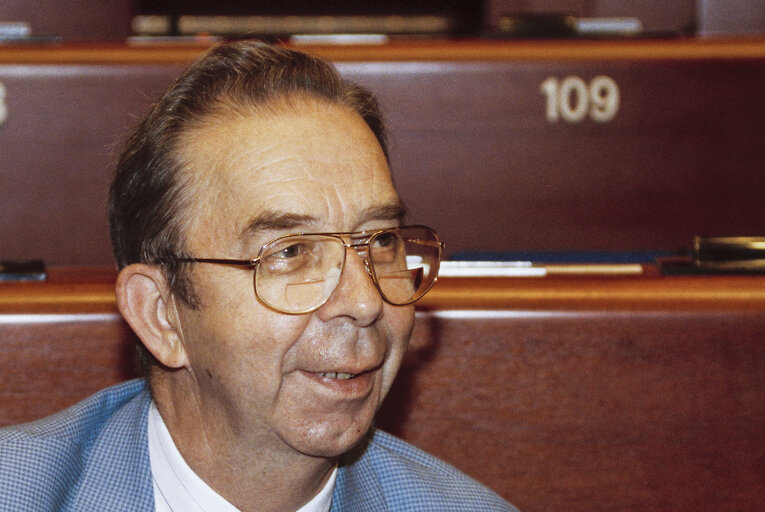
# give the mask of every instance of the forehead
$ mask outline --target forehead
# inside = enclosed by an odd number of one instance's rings
[[[361,224],[374,220],[365,217],[398,205],[400,201],[391,181],[386,160],[374,135],[359,115],[346,108],[317,100],[300,98],[246,114],[224,110],[205,120],[182,137],[178,149],[193,212],[186,234],[210,238],[214,232],[231,238],[237,236],[256,218],[266,215],[289,215],[295,218],[305,218],[308,229],[348,231],[364,228]]]

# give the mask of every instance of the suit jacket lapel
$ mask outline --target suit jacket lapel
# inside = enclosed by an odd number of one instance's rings
[[[124,394],[111,398],[117,401],[124,400],[127,395],[138,394],[116,410],[106,421],[101,429],[93,434],[95,436],[77,487],[71,493],[63,510],[70,511],[108,510],[115,512],[154,511],[153,487],[148,449],[147,427],[150,396],[143,384],[123,387]],[[367,452],[367,443],[363,442],[341,458],[330,512],[372,512],[388,510],[380,476]],[[105,420],[101,418],[89,418],[95,426]]]
[[[154,511],[153,488],[148,448],[147,422],[150,399],[149,392],[145,389],[117,410],[107,421],[104,426],[96,435],[78,487],[71,496],[67,510],[107,510],[116,512],[139,511]]]

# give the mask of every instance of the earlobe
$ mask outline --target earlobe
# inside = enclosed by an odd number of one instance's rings
[[[118,277],[115,290],[118,307],[123,316],[149,352],[162,364],[171,368],[182,368],[188,363],[178,316],[172,293],[168,290],[162,270],[158,266],[143,264],[134,264],[122,269]]]

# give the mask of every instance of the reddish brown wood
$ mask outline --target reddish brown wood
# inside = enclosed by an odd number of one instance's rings
[[[128,67],[89,65],[39,66],[12,65],[0,67],[0,79],[7,92],[7,120],[0,127],[0,219],[0,259],[43,259],[50,264],[108,264],[112,261],[106,214],[106,198],[118,141],[136,120],[136,113],[145,109],[151,98],[159,94],[183,67],[140,65]]]
[[[765,316],[761,313],[719,313],[613,312],[573,313],[522,311],[499,317],[466,314],[467,319],[436,316],[420,318],[413,348],[381,413],[379,425],[446,459],[487,483],[524,510],[610,511],[667,510],[760,510],[765,504],[765,420],[765,354],[761,341],[765,335]]]
[[[96,2],[85,0],[58,0],[54,2],[31,2],[27,0],[4,0],[0,5],[0,20],[5,21],[25,22],[29,25],[33,38],[60,38],[65,41],[84,41],[109,40],[114,41],[123,40],[132,34],[130,26],[134,4],[133,0],[100,0]]]
[[[130,330],[117,314],[90,314],[52,316],[34,315],[26,317],[0,315],[0,412],[0,424],[4,425],[23,422],[49,415],[77,402],[99,389],[137,376],[133,364],[135,348]]]
[[[765,38],[673,39],[536,40],[436,40],[427,39],[397,40],[381,46],[325,45],[301,45],[292,47],[337,62],[377,62],[382,61],[405,62],[463,61],[467,62],[486,61],[557,61],[648,60],[666,59],[679,60],[748,59],[765,57]],[[188,63],[209,47],[209,42],[200,39],[197,43],[171,44],[127,44],[101,41],[84,43],[70,42],[64,45],[5,45],[0,53],[0,64],[144,64],[148,63],[167,64]]]
[[[762,39],[726,41],[534,42],[465,41],[399,43],[381,47],[307,48],[334,60],[343,74],[373,89],[381,97],[390,126],[393,175],[414,221],[432,225],[447,243],[447,251],[676,249],[690,246],[693,235],[758,235],[765,232],[760,193],[765,188],[762,85],[765,81],[765,44]],[[146,106],[202,48],[144,48],[99,44],[38,48],[0,47],[0,79],[7,91],[8,117],[0,131],[0,258],[42,258],[52,264],[109,264],[111,259],[104,209],[115,146]],[[598,74],[613,77],[621,91],[620,111],[612,123],[548,124],[544,118],[545,100],[538,87],[547,77],[577,76],[588,82]]]
[[[411,346],[397,380],[378,417],[378,425],[443,458],[487,484],[525,510],[615,511],[662,510],[758,510],[765,506],[765,360],[765,277],[662,277],[652,274],[644,277],[553,277],[533,279],[443,279],[418,308],[418,320]],[[132,335],[114,310],[113,269],[52,269],[49,283],[0,283],[0,425],[29,420],[60,410],[98,389],[134,376]]]
[[[662,276],[653,266],[645,266],[643,274],[626,276],[610,275],[575,275],[526,278],[479,278],[440,277],[432,290],[415,305],[420,312],[462,310],[579,311],[621,311],[698,312],[740,311],[765,312],[765,275],[738,275]],[[110,267],[50,267],[46,281],[20,282],[0,282],[0,314],[39,314],[64,313],[117,314],[114,287],[117,271]]]

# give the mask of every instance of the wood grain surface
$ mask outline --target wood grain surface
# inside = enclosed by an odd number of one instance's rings
[[[378,417],[378,425],[448,461],[488,485],[524,510],[616,511],[661,510],[685,511],[706,510],[735,511],[758,510],[765,506],[765,382],[765,277],[664,277],[653,274],[641,277],[557,277],[514,279],[443,278],[417,308],[418,321],[402,369]],[[108,268],[53,268],[48,283],[0,283],[0,425],[25,421],[53,413],[103,387],[133,377],[133,336],[115,310],[112,290],[115,272]]]
[[[761,206],[765,164],[763,84],[765,80],[765,39],[598,42],[465,41],[394,43],[380,47],[305,47],[334,61],[343,75],[368,87],[380,96],[390,130],[391,169],[412,221],[432,225],[446,242],[449,254],[468,251],[688,249],[695,235],[761,235],[765,230]],[[7,116],[0,133],[0,259],[41,258],[56,265],[102,265],[111,263],[105,207],[111,169],[122,139],[150,103],[204,47],[134,47],[112,44],[70,45],[42,47],[0,47],[0,82],[4,86]],[[614,119],[602,124],[585,116],[580,122],[548,121],[542,84],[551,79],[589,85],[599,76],[607,76],[618,86],[620,102]],[[569,93],[569,109],[577,104]]]

